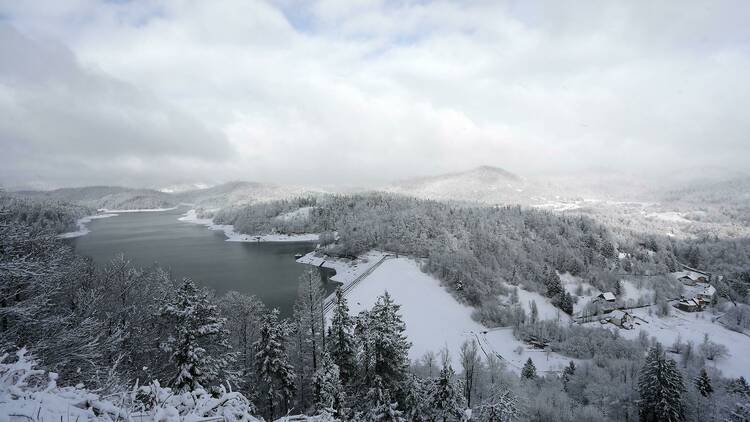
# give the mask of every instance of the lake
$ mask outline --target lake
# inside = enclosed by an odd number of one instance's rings
[[[224,232],[208,230],[205,226],[177,221],[188,209],[182,208],[175,210],[160,212],[120,213],[116,217],[94,220],[87,225],[90,230],[90,234],[69,240],[77,253],[91,257],[97,265],[106,265],[115,255],[122,253],[136,266],[145,267],[157,264],[169,269],[174,277],[180,279],[188,277],[220,294],[233,290],[260,298],[268,307],[278,307],[283,316],[290,316],[297,293],[298,279],[310,266],[295,263],[295,254],[304,254],[314,250],[314,244],[307,242],[248,243],[244,242],[226,242]],[[324,274],[320,280],[329,293],[335,288],[334,283],[326,282],[328,274]]]

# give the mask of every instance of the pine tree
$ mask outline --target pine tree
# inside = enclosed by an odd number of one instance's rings
[[[537,375],[535,366],[531,358],[528,358],[527,362],[524,365],[521,372],[521,378],[524,379],[536,379]]]
[[[699,375],[695,380],[696,387],[702,396],[706,397],[710,396],[713,392],[713,390],[710,379],[705,368],[702,368]]]
[[[339,378],[339,368],[333,361],[327,351],[322,357],[320,367],[315,374],[313,382],[314,386],[314,393],[315,407],[319,412],[324,411],[335,416],[341,416],[343,407],[345,402],[344,391]]]
[[[328,332],[327,345],[330,354],[333,361],[339,368],[341,381],[343,385],[348,385],[354,377],[356,369],[355,350],[353,335],[354,320],[349,314],[349,309],[341,289],[337,289],[335,303],[332,313],[330,325]]]
[[[530,307],[531,311],[530,313],[531,323],[533,324],[537,322],[538,320],[538,308],[536,302],[537,301],[532,300],[531,303]]]
[[[232,361],[234,356],[229,352],[230,346],[227,338],[228,334],[224,327],[226,320],[219,317],[217,307],[211,303],[205,290],[199,289],[191,280],[186,279],[178,289],[174,298],[160,309],[159,316],[168,324],[169,336],[159,347],[170,354],[170,363],[174,368],[174,374],[171,383],[176,389],[189,391],[221,382],[219,377]]]
[[[639,406],[640,418],[642,422],[654,422],[658,421],[673,422],[684,420],[684,412],[681,395],[685,390],[682,377],[673,359],[666,358],[663,348],[659,342],[649,350],[639,375],[638,386],[641,398]]]
[[[743,395],[750,398],[750,387],[743,376],[729,382],[727,386],[727,389],[730,393]]]
[[[545,276],[544,283],[546,287],[546,295],[551,298],[556,297],[563,292],[563,289],[561,281],[554,268],[546,267],[545,270]]]
[[[262,381],[261,391],[266,402],[266,413],[271,421],[278,411],[286,412],[295,390],[294,383],[294,370],[288,358],[284,343],[284,328],[278,320],[279,312],[277,308],[263,316],[260,332],[260,337],[254,344],[256,352],[255,360],[257,377]]]
[[[409,362],[408,353],[411,344],[405,336],[405,325],[399,312],[400,306],[394,303],[386,291],[384,296],[380,296],[371,311],[367,315],[367,321],[364,333],[369,350],[369,358],[365,365],[371,365],[370,376],[377,376],[382,381],[384,388],[397,395],[402,392],[407,375]]]
[[[369,422],[405,422],[405,419],[402,417],[403,413],[397,409],[398,405],[391,398],[390,391],[384,387],[381,378],[376,375],[373,381],[373,386],[368,392],[366,401],[372,405],[366,415],[365,420]]]
[[[435,385],[431,399],[433,414],[432,420],[440,422],[445,421],[453,421],[460,420],[463,414],[464,406],[464,401],[460,392],[461,388],[456,385],[457,383],[454,379],[454,372],[449,363],[443,367]]]
[[[562,292],[555,301],[558,308],[569,315],[572,315],[574,310],[573,305],[574,305],[572,296],[567,292]]]

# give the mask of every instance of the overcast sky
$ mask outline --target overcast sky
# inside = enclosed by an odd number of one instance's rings
[[[0,1],[0,185],[49,187],[106,184],[155,187],[177,183],[240,180],[305,184],[372,184],[406,177],[460,170],[484,164],[499,166],[521,174],[607,169],[640,173],[707,166],[750,172],[750,4],[746,1],[544,2],[524,1],[274,1],[222,0],[200,1]]]

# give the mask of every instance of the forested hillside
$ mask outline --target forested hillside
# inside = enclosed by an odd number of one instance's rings
[[[652,236],[647,239],[625,231],[614,232],[586,217],[561,215],[550,212],[518,207],[478,207],[462,206],[385,194],[374,193],[365,195],[333,196],[282,201],[221,210],[213,216],[216,223],[234,225],[235,229],[243,233],[294,232],[321,232],[324,243],[333,243],[333,232],[337,232],[338,240],[327,247],[330,254],[355,255],[374,248],[427,258],[427,270],[437,276],[472,305],[480,305],[483,299],[504,291],[503,284],[522,285],[528,289],[554,297],[561,294],[556,272],[566,272],[589,279],[603,290],[611,290],[613,281],[605,273],[660,274],[677,269],[670,241],[665,237]],[[308,218],[289,224],[287,220],[279,217],[304,207],[309,207]]]
[[[57,201],[62,201],[96,209],[109,209],[118,210],[167,208],[177,206],[180,202],[170,194],[148,189],[134,189],[121,187],[103,186],[95,186],[79,188],[66,188],[49,191],[25,191],[13,192],[13,196],[38,200]]]
[[[326,330],[323,324],[323,294],[313,269],[299,280],[299,293],[293,317],[285,321],[255,298],[232,292],[218,298],[189,280],[174,280],[161,268],[138,269],[120,257],[101,269],[73,253],[51,230],[28,224],[16,215],[21,208],[4,204],[0,213],[0,349],[6,353],[0,359],[0,415],[42,420],[175,420],[271,420],[287,414],[309,415],[316,421],[462,421],[468,419],[482,421],[605,421],[634,420],[643,415],[657,415],[648,420],[743,420],[750,409],[750,388],[744,378],[728,379],[705,365],[708,360],[717,359],[721,352],[713,342],[668,345],[670,352],[655,339],[626,340],[604,328],[570,327],[525,318],[516,325],[517,335],[551,338],[553,350],[573,359],[561,372],[538,373],[531,355],[518,376],[497,356],[485,354],[474,340],[467,338],[460,350],[460,368],[451,368],[451,359],[435,350],[416,363],[408,361],[409,344],[399,306],[384,292],[373,308],[351,316],[344,295],[337,295]],[[331,206],[348,208],[347,219],[356,217],[357,201],[369,201],[376,210],[401,210],[384,222],[401,221],[417,226],[420,219],[408,220],[409,212],[429,212],[437,222],[442,212],[454,212],[455,227],[436,233],[458,239],[457,229],[465,230],[467,240],[477,236],[460,216],[494,217],[511,239],[521,231],[540,245],[525,243],[530,260],[541,247],[554,254],[554,241],[584,241],[601,228],[575,220],[565,221],[538,211],[528,214],[518,209],[498,209],[482,214],[474,209],[444,209],[435,203],[376,196],[332,199]],[[593,260],[582,259],[584,272],[611,261],[601,247],[577,246],[573,250],[592,250]],[[341,234],[360,232],[360,226],[351,222]],[[377,230],[364,235],[358,242],[371,241]],[[430,240],[428,227],[423,227],[424,238]],[[562,229],[550,230],[554,221]],[[679,354],[679,364],[670,357]]]
[[[96,210],[90,207],[70,204],[65,202],[49,200],[37,200],[18,198],[4,194],[0,191],[0,209],[7,214],[8,218],[36,229],[46,229],[59,234],[76,229],[76,222],[79,218],[96,213]]]

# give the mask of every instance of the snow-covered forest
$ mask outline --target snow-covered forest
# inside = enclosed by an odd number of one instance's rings
[[[301,278],[293,318],[284,319],[255,298],[232,292],[218,297],[189,280],[174,280],[161,268],[135,269],[124,256],[99,269],[56,238],[55,226],[28,218],[28,207],[6,200],[0,212],[1,248],[0,269],[2,349],[6,352],[0,365],[0,413],[56,421],[63,413],[91,419],[207,420],[216,417],[232,420],[272,420],[290,414],[306,415],[317,420],[532,420],[669,420],[741,420],[747,416],[750,388],[743,378],[727,378],[705,363],[726,353],[708,338],[702,343],[663,344],[646,334],[630,341],[606,329],[539,321],[534,315],[494,323],[512,324],[518,339],[547,339],[554,351],[572,360],[561,373],[538,373],[531,357],[519,375],[498,357],[484,352],[477,342],[468,338],[460,348],[459,367],[454,367],[446,349],[434,351],[415,361],[408,358],[410,346],[398,305],[385,291],[372,308],[352,317],[340,290],[329,316],[324,314],[324,296],[314,269]],[[513,283],[539,292],[565,311],[569,294],[562,290],[556,270],[564,270],[594,281],[607,271],[638,273],[669,271],[675,260],[670,242],[655,245],[608,229],[589,220],[512,207],[496,208],[460,207],[387,195],[295,200],[222,211],[217,220],[256,230],[332,231],[327,252],[349,255],[375,247],[387,247],[400,253],[426,257],[424,270],[437,275],[458,298],[481,307],[482,299],[504,292]],[[303,208],[310,219],[273,218]],[[304,225],[283,228],[289,220]]]

